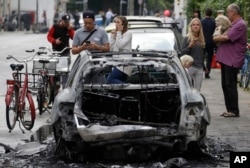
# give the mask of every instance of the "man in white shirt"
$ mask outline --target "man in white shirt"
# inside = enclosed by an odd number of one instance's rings
[[[106,20],[105,21],[105,26],[109,25],[109,23],[113,20],[111,19],[115,16],[114,15],[111,8],[109,8],[105,15]]]

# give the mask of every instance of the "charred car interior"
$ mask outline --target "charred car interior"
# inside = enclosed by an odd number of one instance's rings
[[[185,70],[182,66],[176,52],[135,51],[126,53],[113,52],[107,53],[94,53],[85,52],[81,54],[74,64],[70,73],[67,85],[59,94],[56,99],[52,109],[52,119],[55,138],[57,143],[56,154],[65,156],[72,160],[77,160],[83,162],[96,160],[111,161],[124,161],[139,162],[152,159],[163,159],[171,153],[175,154],[184,152],[188,150],[189,146],[194,144],[199,148],[205,147],[206,129],[210,122],[210,114],[204,96],[192,87],[191,81]],[[113,67],[132,67],[132,73],[126,82],[119,84],[107,84],[106,79]],[[116,55],[130,54],[134,57],[124,58]]]

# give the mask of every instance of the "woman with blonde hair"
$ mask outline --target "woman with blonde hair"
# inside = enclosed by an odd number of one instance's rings
[[[193,19],[192,19],[188,26],[188,32],[186,36],[184,37],[182,45],[182,55],[187,55],[185,54],[192,56],[193,60],[192,66],[189,69],[189,73],[194,82],[194,88],[195,88],[200,91],[203,78],[204,64],[204,59],[205,55],[204,51],[205,47],[205,41],[204,37],[201,23],[199,18],[195,18]]]

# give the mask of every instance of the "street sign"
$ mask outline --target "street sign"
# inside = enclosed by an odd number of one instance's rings
[[[143,2],[143,0],[138,0],[138,4],[141,5]]]

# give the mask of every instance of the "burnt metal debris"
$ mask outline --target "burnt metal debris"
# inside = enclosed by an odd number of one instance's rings
[[[206,150],[206,129],[210,122],[210,113],[204,96],[192,87],[192,83],[180,61],[177,52],[173,51],[155,51],[150,51],[115,52],[99,53],[91,53],[87,51],[81,53],[77,58],[73,65],[65,87],[56,98],[52,108],[51,116],[54,135],[57,146],[55,151],[56,155],[68,158],[69,160],[74,159],[80,162],[86,162],[98,160],[136,162],[143,162],[147,160],[154,160],[155,158],[164,160],[171,153],[181,153],[194,148],[201,150]],[[126,82],[116,83],[106,83],[106,78],[114,67],[131,70],[131,74]]]

